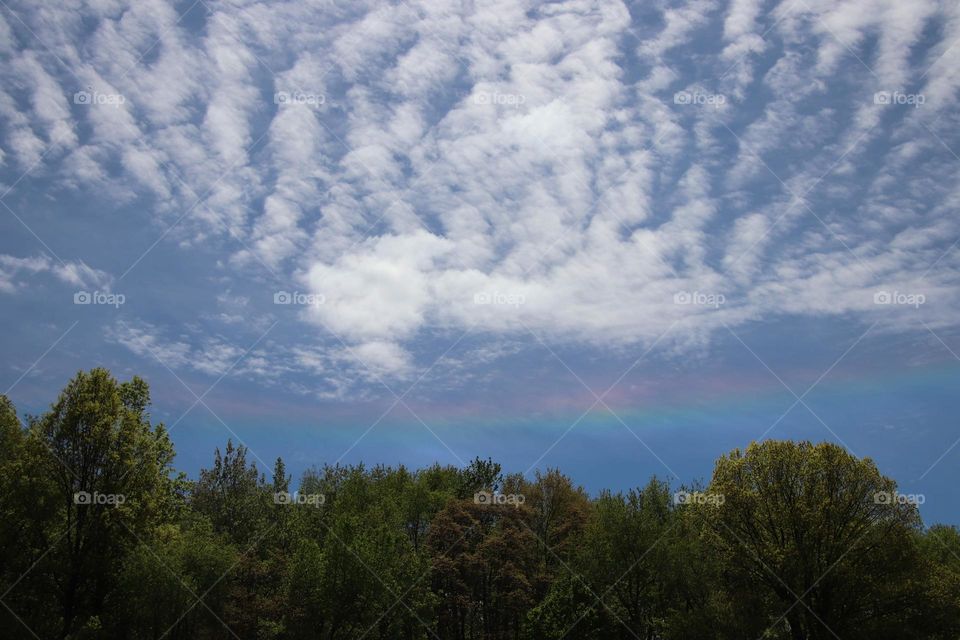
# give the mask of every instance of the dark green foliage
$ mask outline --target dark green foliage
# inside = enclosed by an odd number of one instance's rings
[[[103,369],[78,373],[46,414],[21,421],[7,398],[0,397],[0,637],[14,639],[354,639],[592,639],[695,640],[871,638],[960,639],[960,531],[940,524],[924,530],[915,506],[896,499],[896,483],[881,475],[870,459],[859,460],[835,445],[768,441],[720,458],[708,487],[675,490],[657,479],[623,493],[604,492],[592,499],[557,469],[527,479],[479,457],[462,469],[435,465],[415,472],[402,467],[328,466],[310,469],[294,484],[281,459],[275,460],[269,482],[245,447],[228,442],[194,483],[172,469],[174,450],[163,425],[150,423],[148,386],[141,378],[118,383]]]

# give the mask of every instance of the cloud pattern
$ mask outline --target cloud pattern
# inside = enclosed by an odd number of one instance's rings
[[[924,323],[934,329],[956,326],[960,182],[957,94],[960,71],[960,7],[933,0],[754,0],[498,2],[187,2],[99,0],[56,4],[13,2],[0,15],[0,163],[3,193],[41,179],[53,190],[137,216],[186,255],[200,247],[217,247],[224,270],[216,285],[222,310],[207,321],[222,331],[239,321],[267,327],[276,308],[248,302],[256,294],[223,295],[256,280],[262,291],[299,290],[321,302],[304,306],[297,320],[317,345],[255,350],[241,369],[267,379],[294,370],[324,379],[326,394],[345,395],[373,379],[415,378],[426,365],[423,342],[451,342],[467,332],[505,341],[528,333],[594,349],[646,348],[658,341],[678,351],[705,347],[722,328],[786,316],[833,317],[893,332],[918,330],[916,305],[896,303],[922,294]],[[143,317],[116,323],[105,331],[139,355],[158,352],[170,363],[220,375],[243,351],[204,331],[192,333]],[[104,286],[127,275],[123,267],[95,269],[93,256],[62,262],[34,249],[0,257],[0,295],[18,295],[22,279],[46,272],[71,285]]]

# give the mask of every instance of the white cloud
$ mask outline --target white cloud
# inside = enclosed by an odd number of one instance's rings
[[[50,274],[60,281],[77,288],[108,288],[112,280],[110,275],[87,265],[82,261],[74,261],[60,262],[44,254],[23,258],[0,253],[0,292],[11,293],[29,286],[26,277],[41,274]]]
[[[184,24],[165,2],[97,4],[86,18],[53,6],[21,12],[70,69],[29,43],[2,73],[3,163],[25,168],[55,143],[41,170],[114,202],[149,201],[144,219],[163,229],[189,211],[171,236],[186,247],[203,244],[225,253],[238,286],[268,274],[325,296],[324,304],[303,309],[298,317],[328,349],[302,348],[281,366],[267,352],[251,354],[250,375],[272,375],[289,367],[323,376],[336,394],[365,375],[361,366],[336,379],[331,373],[357,354],[380,377],[409,377],[422,359],[416,343],[428,333],[484,332],[508,339],[531,329],[555,338],[612,348],[651,343],[673,325],[675,345],[701,344],[720,326],[783,313],[841,316],[868,323],[885,311],[869,301],[877,287],[922,287],[931,292],[928,320],[943,324],[957,311],[953,285],[960,255],[943,253],[960,231],[956,216],[958,164],[944,145],[953,146],[960,12],[939,2],[703,0],[648,3],[642,24],[632,21],[626,4],[567,1],[547,4],[500,2],[353,3],[325,13],[291,3],[271,7],[255,2],[212,4],[200,30]],[[222,339],[205,335],[172,341],[171,358],[214,375],[242,353]],[[46,271],[72,283],[96,278],[98,271],[41,261],[0,263],[0,288],[14,290],[21,274]],[[875,91],[924,91],[930,109],[887,110],[872,101]],[[85,85],[128,98],[117,107],[78,108],[68,97]],[[723,306],[677,305],[678,291],[725,295]],[[218,322],[236,327],[247,308],[224,302]],[[313,103],[280,105],[273,94],[283,91],[311,94]],[[725,100],[722,104],[677,103],[677,91]],[[906,317],[894,314],[890,326],[907,326]]]

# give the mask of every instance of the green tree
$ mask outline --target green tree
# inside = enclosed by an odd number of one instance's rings
[[[613,637],[635,635],[642,638],[652,638],[662,635],[668,610],[671,603],[670,551],[667,537],[674,524],[675,516],[672,506],[672,495],[667,484],[653,478],[644,488],[631,490],[626,494],[603,492],[595,502],[594,515],[586,530],[579,566],[593,592],[603,599],[597,611],[606,633]]]
[[[37,563],[12,592],[11,601],[27,605],[24,618],[35,633],[66,638],[85,629],[100,629],[107,613],[105,604],[117,587],[120,570],[127,555],[150,535],[151,530],[175,509],[176,488],[171,480],[173,449],[163,425],[151,426],[146,410],[150,401],[147,384],[138,378],[120,384],[104,368],[76,374],[47,413],[28,419],[28,429],[13,462],[23,471],[18,519],[25,524],[21,533],[21,559]],[[8,430],[3,437],[20,440]]]
[[[471,500],[450,500],[434,519],[428,534],[427,545],[432,561],[432,588],[439,602],[437,613],[437,635],[442,638],[511,638],[520,633],[528,611],[536,601],[536,582],[539,569],[536,539],[527,522],[530,516],[523,506],[488,504],[476,504]]]
[[[713,544],[724,560],[727,585],[736,590],[748,587],[769,594],[776,605],[764,611],[771,631],[785,630],[795,639],[912,637],[920,618],[917,536],[921,522],[915,505],[899,500],[894,481],[881,475],[871,460],[856,458],[837,445],[766,441],[721,457],[716,466],[707,498],[697,506],[712,527]]]
[[[209,521],[201,517],[194,517],[180,525],[169,524],[158,527],[148,544],[137,549],[126,558],[120,578],[120,583],[109,604],[116,615],[110,630],[112,637],[151,640],[162,637],[177,640],[218,638],[230,635],[231,624],[226,609],[229,584],[227,577],[237,561],[238,553],[227,537],[215,534]]]
[[[923,569],[928,577],[922,603],[925,613],[923,617],[923,628],[930,640],[955,640],[960,637],[960,532],[955,526],[935,525],[924,532],[920,539],[920,552],[923,559]]]
[[[533,483],[524,483],[520,489],[525,499],[524,503],[531,513],[531,526],[539,542],[541,562],[545,573],[552,577],[557,574],[567,575],[569,564],[575,561],[575,555],[579,548],[591,509],[590,500],[583,488],[574,486],[572,480],[557,469],[549,469],[544,475],[538,469]]]
[[[228,535],[238,545],[243,547],[258,539],[267,525],[268,505],[274,502],[263,477],[258,472],[254,462],[247,461],[247,448],[242,445],[235,447],[229,439],[223,454],[216,448],[213,468],[201,470],[199,479],[191,492],[192,507],[210,519],[216,532]]]

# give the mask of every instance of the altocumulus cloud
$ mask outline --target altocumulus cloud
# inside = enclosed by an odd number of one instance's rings
[[[2,160],[7,176],[34,170],[59,187],[119,208],[137,201],[139,214],[187,251],[201,243],[222,247],[236,286],[249,273],[262,273],[324,301],[303,307],[297,321],[336,342],[293,352],[262,348],[246,372],[267,377],[291,368],[326,375],[355,356],[377,377],[413,377],[423,337],[479,332],[507,337],[528,332],[601,349],[650,344],[661,338],[678,349],[707,344],[718,328],[785,314],[845,317],[893,332],[917,328],[906,304],[898,314],[874,298],[879,291],[924,293],[924,320],[931,328],[956,325],[960,186],[956,103],[960,72],[960,10],[955,2],[872,0],[621,2],[284,2],[183,3],[118,1],[82,4],[13,3],[0,15]],[[213,340],[150,324],[114,326],[132,350],[163,351],[173,360],[218,373],[240,354]],[[63,279],[108,278],[92,268],[19,255],[0,260],[0,291],[12,295],[18,273],[49,271]]]

